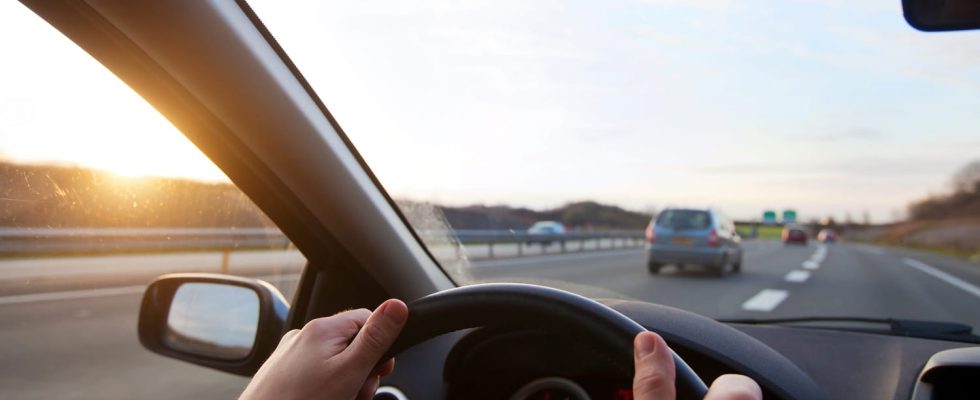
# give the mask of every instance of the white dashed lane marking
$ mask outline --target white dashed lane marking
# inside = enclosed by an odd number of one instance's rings
[[[800,283],[804,282],[810,278],[811,274],[810,272],[802,270],[795,270],[790,272],[785,276],[785,280],[789,282]]]
[[[742,304],[742,309],[752,311],[768,312],[773,310],[789,296],[788,290],[772,289],[764,289]],[[812,275],[812,271],[819,269],[821,264],[827,256],[828,250],[825,245],[818,245],[815,251],[810,258],[802,263],[803,270],[794,270],[789,272],[785,277],[785,281],[795,283],[805,283]]]
[[[787,298],[789,293],[785,290],[769,289],[764,289],[742,304],[743,310],[768,312],[774,309]]]

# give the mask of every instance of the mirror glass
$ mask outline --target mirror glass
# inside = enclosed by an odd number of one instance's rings
[[[250,353],[253,346],[258,325],[260,308],[258,295],[251,289],[234,285],[193,282],[180,285],[173,298],[167,320],[167,328],[163,340],[165,344],[175,350],[197,355],[226,360],[244,359]]]

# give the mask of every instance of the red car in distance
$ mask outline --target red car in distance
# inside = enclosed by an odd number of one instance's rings
[[[781,237],[784,244],[796,244],[807,245],[809,233],[805,227],[794,225],[788,225],[783,228]]]

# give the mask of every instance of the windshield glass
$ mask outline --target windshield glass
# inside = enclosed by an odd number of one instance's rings
[[[510,2],[300,2],[249,1],[321,98],[438,261],[460,283],[495,281],[543,283],[592,296],[631,298],[678,307],[717,319],[819,316],[849,316],[938,319],[980,326],[977,252],[980,247],[980,138],[980,57],[978,32],[920,33],[906,25],[899,0],[861,2],[730,2],[726,1]],[[660,210],[671,209],[717,210],[731,217],[698,234],[656,232],[646,226],[708,227],[706,212]],[[540,220],[563,223],[557,235],[533,235],[527,230]],[[822,228],[832,228],[841,235],[817,237]],[[794,234],[784,234],[784,225],[801,226]]]

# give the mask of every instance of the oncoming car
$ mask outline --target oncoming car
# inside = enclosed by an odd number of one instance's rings
[[[538,221],[531,226],[528,230],[528,234],[535,235],[558,235],[566,233],[565,227],[562,223],[554,221]]]
[[[650,273],[657,274],[666,264],[672,264],[681,269],[688,265],[698,265],[708,269],[711,273],[720,276],[729,271],[736,273],[741,271],[743,255],[740,239],[734,224],[727,216],[713,209],[668,208],[660,212],[658,216],[652,220],[646,229],[646,239],[647,267]]]
[[[549,246],[553,241],[565,242],[562,236],[566,234],[566,229],[563,223],[552,221],[537,221],[527,231],[529,237],[527,244],[539,243],[543,246]]]

